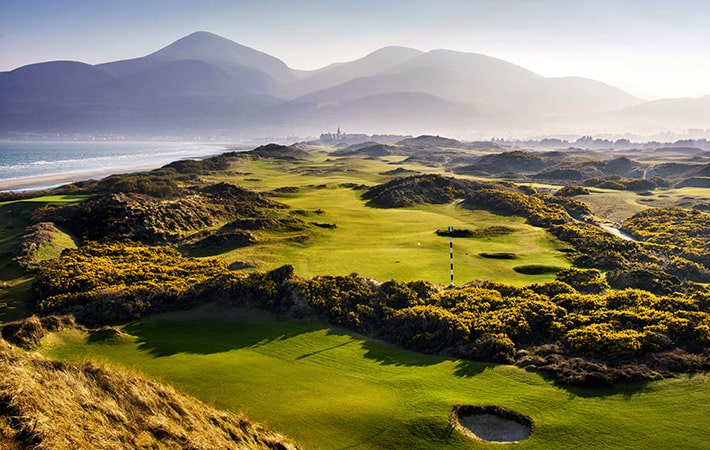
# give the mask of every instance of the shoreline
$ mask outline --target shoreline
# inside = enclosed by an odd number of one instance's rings
[[[53,189],[64,185],[82,181],[105,178],[112,175],[149,171],[164,166],[164,164],[154,164],[152,165],[147,165],[114,169],[86,171],[62,174],[49,175],[45,175],[5,180],[0,180],[0,193],[17,192],[36,191],[48,189]]]
[[[48,174],[29,174],[25,176],[13,177],[13,171],[8,169],[11,164],[4,166],[0,180],[0,193],[27,192],[53,189],[67,184],[94,179],[100,179],[113,175],[150,171],[180,160],[200,160],[216,156],[229,151],[239,151],[243,145],[230,143],[184,143],[156,142],[157,146],[148,152],[142,143],[102,141],[98,143],[80,141],[74,142],[58,141],[58,145],[69,145],[72,149],[74,144],[80,145],[79,150],[98,144],[108,144],[107,152],[99,151],[95,152],[83,151],[71,153],[64,159],[46,153],[37,157],[45,161],[25,163],[49,165],[58,163],[53,169],[60,173]],[[0,144],[9,142],[11,152],[22,148],[26,141],[17,141],[18,148],[13,147],[13,141],[4,141],[0,139]],[[97,159],[100,161],[92,167],[91,159]],[[60,157],[63,146],[59,152]],[[109,162],[112,158],[117,160]],[[44,148],[39,148],[45,153]]]

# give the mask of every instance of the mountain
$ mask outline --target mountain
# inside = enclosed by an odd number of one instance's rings
[[[288,67],[278,59],[207,32],[196,32],[144,57],[96,65],[62,61],[31,65],[0,74],[0,131],[29,132],[114,132],[125,133],[176,132],[185,131],[194,135],[208,128],[223,128],[240,124],[253,110],[272,105],[276,99],[285,96],[285,86],[297,79]]]
[[[208,32],[199,31],[143,57],[94,65],[70,61],[39,63],[0,73],[0,133],[7,136],[16,133],[117,133],[142,136],[149,134],[248,136],[271,134],[311,134],[338,127],[365,132],[438,133],[461,134],[590,133],[595,131],[632,131],[656,127],[669,129],[668,113],[678,118],[674,126],[710,128],[710,100],[698,99],[645,102],[613,86],[580,77],[547,78],[514,64],[485,55],[441,49],[426,52],[404,47],[385,47],[354,61],[333,64],[314,71],[294,71],[279,59]]]
[[[603,112],[639,104],[640,100],[618,89],[596,81],[579,78],[548,79],[508,62],[483,55],[443,50],[434,50],[414,57],[372,75],[355,78],[337,86],[305,95],[302,99],[320,104],[336,104],[343,101],[395,92],[416,92],[429,94],[447,101],[470,104],[480,110],[501,114],[531,113],[552,116],[574,113],[581,110],[588,112]]]
[[[198,61],[221,70],[226,75],[238,78],[243,78],[245,73],[258,74],[266,79],[261,84],[270,84],[272,88],[282,83],[289,83],[298,79],[293,72],[279,59],[208,32],[199,31],[182,38],[163,48],[142,58],[114,62],[98,65],[110,70],[118,75],[125,75],[139,73],[145,70],[165,63],[183,61]]]
[[[681,126],[685,128],[700,128],[704,129],[710,127],[710,95],[699,98],[688,98],[664,99],[652,101],[626,108],[615,113],[614,117],[624,121],[635,121],[652,127],[667,126]]]
[[[193,33],[146,57],[148,60],[168,61],[195,60],[207,62],[228,72],[238,71],[242,68],[249,68],[263,73],[277,81],[283,83],[294,81],[296,77],[284,62],[276,58],[208,32],[201,31]]]
[[[301,79],[292,86],[293,93],[304,94],[310,92],[333,87],[357,78],[375,75],[422,54],[419,50],[403,47],[390,46],[375,51],[360,59],[345,63],[336,63],[314,71],[301,71],[299,75]]]
[[[57,61],[34,64],[22,67],[10,72],[0,73],[0,98],[4,101],[23,101],[40,100],[48,98],[64,97],[85,87],[102,83],[112,79],[114,75],[108,70],[78,62],[70,61]]]

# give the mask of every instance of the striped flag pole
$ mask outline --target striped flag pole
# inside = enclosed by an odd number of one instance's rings
[[[448,228],[450,239],[450,286],[453,287],[454,285],[454,276],[453,255],[453,226],[449,226]]]

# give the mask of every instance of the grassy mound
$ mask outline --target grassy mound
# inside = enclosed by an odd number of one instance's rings
[[[362,198],[369,201],[368,205],[373,206],[390,208],[410,206],[425,203],[437,204],[448,203],[457,198],[465,197],[466,191],[481,185],[479,183],[436,175],[422,175],[395,179],[389,182],[371,188],[363,194]]]
[[[389,176],[410,176],[419,175],[420,173],[421,172],[415,170],[405,169],[401,167],[399,167],[399,168],[387,171],[381,172],[380,175]]]
[[[450,237],[448,236],[461,238],[470,237],[474,237],[474,231],[467,229],[458,229],[454,228],[451,232],[446,229],[437,229],[436,232],[437,236]]]
[[[480,158],[474,166],[461,168],[460,171],[464,173],[473,169],[480,171],[491,173],[514,172],[520,172],[525,173],[536,172],[554,163],[550,158],[543,158],[537,155],[527,152],[519,151],[513,151],[497,154],[487,155]]]
[[[460,141],[453,139],[439,136],[425,135],[421,135],[414,138],[406,138],[397,142],[397,145],[412,148],[461,148],[464,144]]]
[[[296,146],[285,146],[273,143],[258,147],[255,149],[244,153],[244,155],[252,155],[261,158],[288,160],[297,160],[306,159],[309,155],[308,153]]]
[[[58,363],[35,357],[17,355],[6,349],[0,353],[0,370],[3,374],[3,382],[0,388],[0,448],[71,449],[105,448],[120,449],[148,448],[235,449],[293,449],[297,446],[279,435],[234,414],[218,411],[207,405],[179,393],[173,389],[121,371],[107,369],[92,363],[77,365]]]
[[[369,142],[370,143],[352,145],[340,150],[337,150],[331,153],[332,156],[342,157],[343,156],[353,156],[376,157],[403,154],[403,149],[392,145]]]
[[[288,215],[286,206],[268,199],[263,195],[225,182],[206,185],[199,184],[178,188],[174,194],[167,197],[144,193],[146,188],[116,192],[100,192],[80,204],[40,211],[36,218],[63,226],[84,240],[95,240],[110,239],[114,240],[129,239],[149,244],[159,244],[178,241],[199,232],[243,219],[262,219],[265,223]]]
[[[2,338],[11,343],[25,349],[33,349],[39,346],[41,340],[48,332],[61,330],[66,327],[75,327],[76,325],[73,316],[47,316],[40,318],[36,316],[32,316],[24,320],[6,324],[2,329]]]
[[[65,248],[77,248],[72,236],[58,229],[53,223],[47,222],[40,222],[28,228],[26,232],[21,235],[19,239],[19,244],[15,250],[16,257],[12,260],[22,267],[29,268],[37,267],[40,262],[52,259],[58,257]]]

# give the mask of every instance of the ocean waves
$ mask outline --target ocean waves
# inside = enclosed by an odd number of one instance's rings
[[[0,180],[19,180],[53,176],[68,176],[74,174],[78,176],[89,173],[123,172],[139,168],[158,167],[176,160],[201,158],[221,153],[226,150],[226,145],[197,143],[151,142],[50,142],[20,141],[16,142],[2,141],[0,145]]]

